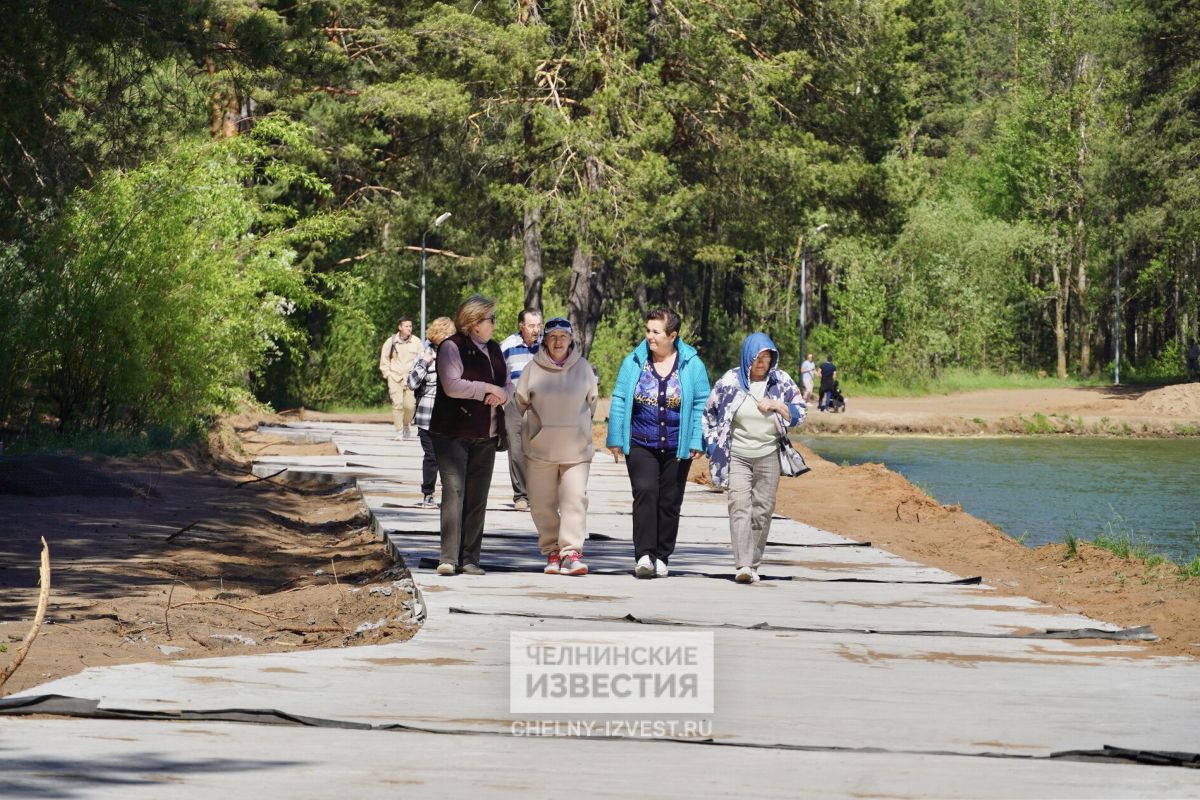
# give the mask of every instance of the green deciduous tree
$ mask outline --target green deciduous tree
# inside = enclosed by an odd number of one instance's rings
[[[61,429],[133,427],[149,424],[185,428],[249,395],[252,377],[279,343],[296,336],[288,321],[292,309],[314,301],[304,273],[296,266],[296,245],[309,238],[335,238],[342,229],[338,218],[313,216],[286,226],[271,224],[271,208],[256,197],[258,188],[304,184],[310,192],[327,192],[326,185],[279,156],[288,148],[307,148],[307,134],[281,120],[266,120],[249,136],[224,145],[192,143],[179,147],[171,157],[152,161],[133,171],[106,171],[90,188],[73,194],[62,213],[25,255],[32,278],[18,288],[19,311],[1,333],[0,350],[25,354],[24,363],[7,363],[0,385],[24,387],[24,404],[35,410],[49,403]],[[6,273],[0,282],[11,287],[14,278]],[[17,262],[5,260],[5,273]]]

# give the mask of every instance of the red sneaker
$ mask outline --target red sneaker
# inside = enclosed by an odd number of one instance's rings
[[[580,555],[575,553],[567,553],[562,559],[560,569],[560,574],[576,576],[586,575],[588,571],[588,567],[581,559]]]

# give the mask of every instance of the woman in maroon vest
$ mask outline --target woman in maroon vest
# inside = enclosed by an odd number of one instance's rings
[[[445,339],[437,349],[438,390],[429,426],[442,483],[440,562],[436,572],[441,575],[460,573],[475,575],[485,574],[479,563],[486,506],[497,448],[501,450],[505,429],[502,409],[514,391],[500,347],[492,338],[495,327],[494,301],[475,294],[461,304],[454,319],[458,333]]]

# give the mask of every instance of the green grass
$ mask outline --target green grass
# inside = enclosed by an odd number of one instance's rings
[[[1041,377],[1034,373],[1006,374],[949,369],[932,378],[913,380],[885,379],[879,382],[866,384],[857,382],[850,376],[841,383],[849,395],[893,397],[917,396],[998,389],[1036,388],[1064,388],[1108,385],[1111,379],[1107,377],[1084,380],[1076,378],[1059,379],[1054,377]]]
[[[1124,516],[1110,507],[1111,519],[1105,524],[1103,532],[1097,535],[1092,544],[1104,549],[1125,560],[1134,559],[1144,562],[1148,567],[1156,566],[1166,560],[1164,556],[1154,553],[1150,546],[1141,536],[1137,534]]]
[[[311,409],[322,413],[339,414],[390,414],[393,407],[389,404],[380,404],[372,406],[352,405],[332,405],[325,407],[315,408]]]
[[[1067,560],[1072,559],[1078,556],[1078,549],[1079,539],[1074,533],[1068,533],[1064,540],[1065,550],[1063,560]]]
[[[1029,434],[1049,434],[1058,432],[1058,427],[1050,421],[1046,415],[1040,412],[1035,412],[1033,416],[1033,420],[1027,420],[1022,416],[1018,416],[1024,426],[1025,432]]]
[[[39,453],[79,452],[114,457],[121,457],[166,451],[199,441],[203,434],[198,425],[194,430],[181,431],[176,429],[157,427],[135,430],[102,431],[98,430],[63,433],[47,428],[40,428],[27,431],[19,438],[7,444],[5,451],[8,455]]]
[[[1148,570],[1166,563],[1174,565],[1178,570],[1178,576],[1180,580],[1200,578],[1200,556],[1196,556],[1188,563],[1178,562],[1160,553],[1155,552],[1145,538],[1135,532],[1125,517],[1113,509],[1111,520],[1105,524],[1103,531],[1090,541],[1081,538],[1073,532],[1068,532],[1063,540],[1065,546],[1063,561],[1078,557],[1080,543],[1089,543],[1096,547],[1103,549],[1124,560],[1133,560],[1141,562]],[[1200,544],[1200,536],[1194,533],[1193,538]],[[1149,579],[1143,578],[1142,582],[1147,583]],[[1123,579],[1119,582],[1123,585]]]

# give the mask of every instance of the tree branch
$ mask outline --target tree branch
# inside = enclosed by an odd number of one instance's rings
[[[36,611],[32,626],[13,656],[12,660],[0,674],[0,688],[24,660],[32,643],[37,636],[45,616],[50,589],[50,580],[51,574],[48,547],[45,538],[41,537],[42,548],[39,575],[39,580],[41,588]]]

